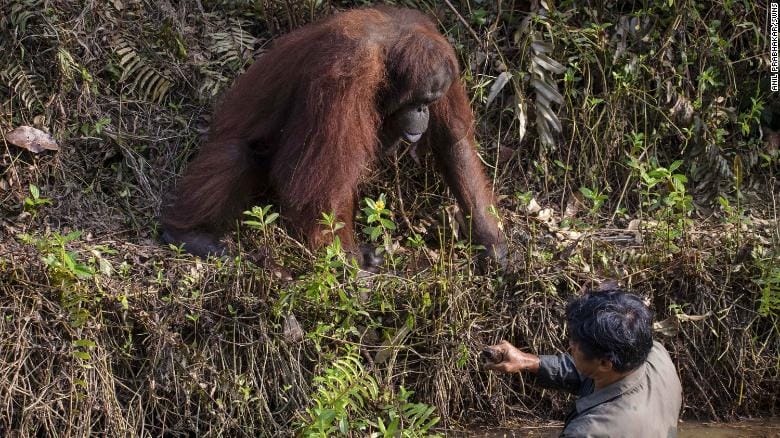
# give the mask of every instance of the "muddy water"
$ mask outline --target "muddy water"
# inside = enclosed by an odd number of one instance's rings
[[[763,420],[753,420],[729,423],[680,422],[678,438],[696,438],[700,437],[713,438],[741,438],[745,437],[768,438],[780,438],[780,418]],[[561,429],[561,425],[542,425],[538,426],[524,426],[515,428],[499,429],[482,428],[461,436],[467,436],[481,438],[512,438],[517,437],[552,438],[557,437]]]

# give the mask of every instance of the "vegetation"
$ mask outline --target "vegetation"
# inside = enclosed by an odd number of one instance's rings
[[[216,96],[277,36],[337,10],[374,2],[233,0],[76,2],[71,0],[9,0],[0,7],[0,191],[0,435],[124,435],[273,436],[283,435],[421,436],[483,423],[561,418],[569,402],[565,396],[545,393],[519,378],[485,373],[477,362],[479,349],[505,338],[533,351],[552,352],[566,348],[562,313],[566,299],[602,279],[615,279],[645,297],[656,313],[658,336],[670,351],[684,381],[684,416],[711,419],[778,415],[776,387],[780,374],[780,238],[776,148],[761,135],[759,117],[778,104],[767,88],[769,70],[766,3],[743,1],[602,2],[585,7],[578,3],[399,0],[395,4],[419,8],[435,17],[458,51],[478,121],[480,151],[499,195],[498,209],[510,246],[510,270],[481,273],[475,268],[466,225],[428,157],[408,149],[389,152],[365,187],[359,226],[386,261],[378,275],[363,275],[345,256],[338,241],[314,255],[286,234],[283,221],[272,205],[250,208],[232,236],[236,257],[202,260],[157,243],[159,205],[198,146]],[[60,149],[37,153],[10,144],[6,134],[20,125],[51,132]],[[332,232],[342,226],[326,211],[322,220]]]

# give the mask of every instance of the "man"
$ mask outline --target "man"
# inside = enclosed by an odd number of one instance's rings
[[[511,373],[526,371],[536,374],[538,384],[545,387],[565,390],[580,396],[571,412],[567,415],[561,437],[676,437],[682,396],[680,382],[674,365],[664,347],[652,339],[652,313],[639,298],[618,289],[588,293],[570,302],[565,310],[568,323],[570,354],[539,356],[523,352],[505,341],[486,350],[487,362],[486,367],[492,370]]]

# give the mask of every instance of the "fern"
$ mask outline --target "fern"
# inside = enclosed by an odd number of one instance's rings
[[[232,19],[228,19],[227,22],[226,30],[222,32],[216,32],[211,35],[212,41],[211,49],[217,56],[217,61],[221,65],[230,67],[234,69],[240,69],[251,55],[253,49],[257,41],[255,37],[248,33],[246,29],[248,25],[244,20]]]
[[[119,64],[122,72],[119,82],[129,85],[129,90],[141,99],[159,103],[163,101],[172,86],[172,81],[164,74],[152,66],[147,59],[140,54],[129,42],[120,39],[115,42],[115,52],[119,58]]]
[[[209,49],[212,61],[200,68],[200,72],[205,77],[199,89],[202,96],[213,96],[220,92],[245,65],[252,56],[253,50],[258,40],[247,31],[249,21],[231,18],[222,22],[218,31],[211,32],[211,43]]]
[[[429,431],[438,423],[439,417],[434,416],[435,408],[425,403],[415,403],[410,401],[413,391],[408,391],[401,387],[397,396],[388,390],[381,391],[375,378],[365,371],[356,352],[348,352],[345,356],[337,360],[320,375],[314,378],[316,389],[313,399],[314,406],[308,409],[302,425],[301,435],[305,437],[323,437],[337,434],[348,435],[355,431],[360,436],[383,437],[415,437],[432,436]]]
[[[14,91],[16,96],[28,111],[34,112],[43,107],[42,90],[45,89],[43,78],[38,75],[28,72],[20,64],[15,64],[8,69],[0,72],[0,75],[5,83]]]
[[[25,34],[29,22],[37,15],[42,5],[42,0],[19,0],[11,3],[9,12],[0,19],[0,29],[5,30],[13,30],[17,35],[21,35]]]
[[[424,403],[415,403],[408,401],[415,392],[406,390],[401,386],[398,398],[398,406],[391,404],[384,406],[383,409],[389,421],[386,425],[381,417],[377,419],[376,423],[369,423],[379,431],[371,435],[373,436],[388,438],[397,436],[412,438],[427,436],[438,436],[430,433],[430,429],[434,427],[438,422],[440,418],[433,416],[435,409],[434,407]]]
[[[337,432],[345,434],[351,429],[361,430],[367,426],[367,422],[363,420],[354,420],[352,425],[349,421],[351,414],[359,413],[365,408],[367,400],[374,400],[378,398],[379,392],[378,384],[374,378],[366,373],[357,355],[351,352],[342,358],[335,361],[332,366],[326,369],[323,374],[313,379],[317,389],[313,398],[315,406],[307,410],[308,418],[301,434],[306,437],[330,436]]]

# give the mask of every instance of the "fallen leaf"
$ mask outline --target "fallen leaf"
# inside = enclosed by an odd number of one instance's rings
[[[6,134],[6,139],[10,143],[34,153],[39,153],[45,150],[59,150],[59,147],[54,139],[47,133],[32,127],[26,126],[21,126]]]
[[[673,316],[661,321],[653,323],[653,327],[654,331],[659,333],[664,336],[675,336],[679,331],[679,320]]]
[[[545,208],[540,211],[537,217],[538,220],[542,222],[546,222],[550,221],[553,217],[554,212],[553,209],[549,208]]]
[[[673,315],[662,321],[656,322],[653,325],[653,330],[665,336],[675,336],[679,331],[681,321],[682,322],[693,322],[700,321],[712,316],[712,312],[708,312],[702,315],[690,315],[682,313]]]
[[[532,198],[529,202],[527,206],[525,208],[526,213],[530,214],[534,214],[542,210],[542,208],[538,203],[535,198]]]
[[[579,192],[575,192],[570,194],[563,215],[563,219],[570,219],[575,217],[578,213],[584,206],[584,196]]]
[[[582,237],[582,233],[576,231],[570,230],[560,230],[556,232],[556,236],[560,240],[578,240]]]
[[[291,313],[286,315],[284,319],[283,331],[283,335],[286,342],[291,344],[296,343],[302,341],[304,337],[304,333],[302,328],[295,315]]]
[[[639,231],[641,223],[642,223],[641,219],[634,219],[629,222],[629,223],[626,229],[630,231]]]
[[[502,90],[512,77],[511,73],[505,71],[498,76],[491,87],[489,93],[486,103],[485,107],[488,108],[501,90]]]

